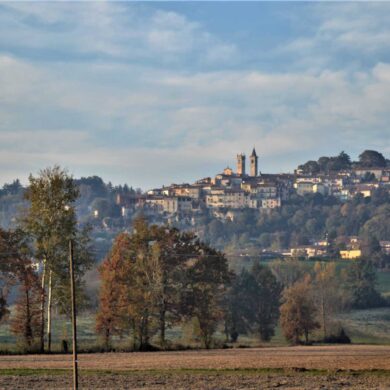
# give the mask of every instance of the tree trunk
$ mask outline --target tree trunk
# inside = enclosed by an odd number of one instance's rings
[[[225,343],[228,343],[229,342],[229,338],[230,334],[229,333],[229,329],[227,321],[227,320],[225,317],[224,323],[224,327],[225,339]]]
[[[165,346],[166,341],[165,338],[165,327],[166,329],[165,316],[166,312],[165,308],[165,304],[164,302],[160,310],[160,316],[159,320],[160,324],[160,344],[163,349]]]
[[[105,350],[108,351],[109,351],[110,337],[110,331],[109,327],[106,327],[105,334]]]
[[[26,320],[25,327],[25,338],[26,344],[30,349],[32,342],[32,333],[30,307],[29,290],[27,286],[25,286],[26,302],[26,317],[25,322]]]
[[[149,318],[148,314],[145,315],[144,330],[144,344],[148,349],[149,343]]]
[[[48,296],[47,315],[47,336],[48,348],[48,352],[51,352],[51,321],[52,301],[52,270],[49,271],[48,291]]]
[[[323,327],[324,337],[324,341],[326,338],[327,334],[326,323],[326,319],[325,308],[324,295],[322,291],[322,300],[321,304],[322,316]]]
[[[131,320],[131,324],[133,333],[133,351],[136,351],[137,347],[137,333],[136,324],[134,320]]]
[[[43,353],[44,351],[44,337],[45,319],[44,315],[45,305],[45,286],[46,266],[46,260],[44,260],[43,263],[43,268],[41,280],[41,309],[40,307],[41,314],[40,335],[40,352]]]

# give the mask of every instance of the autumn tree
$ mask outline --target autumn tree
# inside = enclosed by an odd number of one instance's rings
[[[165,348],[166,342],[165,333],[167,328],[186,316],[200,317],[200,311],[210,310],[215,314],[218,300],[221,294],[221,279],[220,272],[227,272],[226,260],[222,255],[199,243],[192,234],[179,232],[176,228],[149,226],[144,218],[140,217],[134,221],[132,234],[124,233],[117,237],[111,251],[100,268],[101,277],[100,308],[97,320],[97,329],[105,338],[106,346],[112,334],[124,333],[132,330],[135,345],[140,349],[149,349],[150,337],[158,331],[161,346]],[[218,269],[220,265],[216,258],[220,259],[225,271]],[[202,322],[201,330],[206,333],[207,326]],[[207,318],[212,322],[209,315],[204,315],[202,321]],[[208,308],[201,307],[204,303]],[[201,286],[206,288],[201,291]]]
[[[340,287],[340,281],[337,275],[336,269],[336,265],[334,262],[330,263],[326,263],[316,262],[314,269],[315,273],[313,282],[314,286],[314,297],[317,309],[318,309],[318,316],[323,332],[324,340],[329,334],[329,327],[331,323],[332,316],[342,308],[344,299]]]
[[[309,343],[309,336],[310,332],[318,328],[319,324],[316,320],[317,311],[313,296],[310,277],[307,277],[302,280],[295,283],[290,287],[284,290],[282,297],[282,301],[283,303],[280,308],[280,321],[283,333],[287,339],[295,344],[299,344],[301,335],[305,337],[305,342]]]
[[[0,271],[1,271],[2,281],[7,280],[9,289],[18,284],[18,294],[14,311],[11,317],[11,330],[19,339],[24,350],[30,351],[34,345],[40,328],[40,315],[39,304],[41,292],[38,277],[32,259],[32,253],[30,240],[28,235],[20,229],[13,231],[5,231],[0,229],[0,251],[2,255]],[[5,298],[2,293],[3,308],[5,305]]]
[[[165,335],[166,329],[182,318],[182,292],[186,282],[186,270],[188,266],[189,255],[196,250],[196,239],[192,234],[181,233],[176,229],[165,227],[149,226],[143,217],[135,219],[132,234],[124,233],[118,236],[109,255],[100,269],[102,282],[100,297],[100,308],[97,325],[99,332],[106,334],[106,340],[114,332],[123,332],[127,329],[132,329],[134,338],[140,349],[147,349],[150,337],[158,328],[161,346],[165,347],[166,342]],[[114,302],[111,296],[115,296]]]
[[[5,319],[9,312],[7,299],[8,295],[10,289],[14,283],[14,274],[12,271],[12,264],[10,260],[12,254],[12,250],[10,247],[10,233],[7,231],[0,228],[0,322]]]
[[[19,265],[18,273],[19,293],[15,305],[14,313],[11,319],[11,331],[17,336],[21,343],[22,348],[27,351],[30,351],[35,348],[36,341],[40,334],[40,302],[41,290],[38,276],[33,268],[33,263],[26,261]]]
[[[122,233],[116,237],[112,248],[109,254],[99,268],[101,282],[100,291],[100,302],[99,309],[96,320],[96,329],[98,333],[103,336],[105,347],[109,349],[110,340],[113,335],[123,333],[124,324],[127,318],[127,295],[126,290],[130,277],[130,273],[127,269],[128,254],[130,242],[130,236],[126,233]]]

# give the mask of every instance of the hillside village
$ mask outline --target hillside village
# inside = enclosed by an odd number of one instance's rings
[[[331,208],[336,205],[340,210],[343,204],[361,202],[365,204],[379,194],[385,205],[390,192],[390,163],[377,151],[364,151],[359,162],[351,162],[349,156],[343,152],[334,157],[322,157],[317,161],[310,161],[297,167],[294,173],[269,174],[261,172],[261,162],[254,147],[248,159],[244,153],[237,154],[235,168],[227,167],[213,177],[202,178],[193,183],[173,184],[145,191],[132,189],[127,186],[114,186],[104,183],[101,178],[95,176],[76,180],[80,191],[80,197],[76,204],[80,223],[92,225],[100,257],[105,254],[115,234],[129,227],[136,216],[142,213],[151,222],[159,225],[166,224],[193,231],[200,237],[229,252],[245,256],[251,254],[275,257],[291,256],[305,258],[336,256],[346,259],[354,259],[362,256],[361,235],[364,223],[375,216],[375,211],[367,212],[346,230],[328,222],[339,218],[340,212]],[[23,204],[23,188],[16,180],[13,184],[5,185],[0,196],[0,213],[2,226],[11,226]],[[306,217],[297,218],[305,206],[306,199],[315,199],[323,205],[315,211],[308,209]],[[386,232],[377,237],[382,252],[390,256],[390,241]],[[330,215],[321,215],[325,208]],[[347,220],[340,223],[347,224]]]
[[[375,189],[382,187],[390,191],[390,167],[374,167],[347,169],[339,171],[315,174],[306,172],[303,168],[296,169],[294,174],[270,174],[262,173],[258,168],[258,156],[254,147],[249,158],[250,162],[249,174],[246,169],[246,155],[242,153],[237,155],[236,171],[227,167],[213,178],[208,177],[198,180],[192,184],[173,184],[159,188],[152,189],[143,194],[118,194],[116,200],[117,205],[121,207],[122,216],[130,215],[134,210],[141,208],[148,214],[165,214],[169,220],[174,214],[179,218],[200,213],[205,208],[211,209],[216,217],[234,218],[234,210],[247,208],[267,210],[279,207],[294,194],[302,196],[312,193],[318,193],[324,196],[333,196],[343,201],[347,201],[360,194],[364,197],[370,197]],[[98,216],[98,210],[94,210],[95,215]]]
[[[358,196],[362,198],[370,198],[376,190],[380,189],[390,193],[390,168],[386,163],[381,167],[374,166],[366,167],[358,166],[346,168],[329,170],[322,172],[317,167],[317,172],[312,172],[316,162],[309,162],[297,168],[293,174],[272,174],[262,173],[259,169],[259,158],[254,147],[249,157],[249,171],[246,165],[246,155],[242,153],[236,155],[236,170],[227,167],[213,178],[209,177],[198,180],[192,184],[175,184],[152,189],[143,194],[139,193],[117,194],[115,202],[121,209],[121,215],[125,218],[140,210],[151,218],[169,223],[182,222],[190,226],[195,226],[205,213],[210,213],[213,217],[222,221],[232,221],[246,209],[252,209],[267,213],[271,209],[279,208],[293,196],[304,196],[308,194],[319,194],[324,197],[331,196],[342,202],[346,202]],[[307,245],[289,248],[283,251],[279,251],[276,255],[306,257],[311,258],[328,256],[329,246],[328,237],[324,238]],[[346,239],[344,250],[339,251],[340,258],[353,259],[361,257],[362,253],[358,236],[351,236]],[[390,254],[390,241],[383,241],[379,242],[385,254]],[[338,157],[342,162],[345,158],[346,154],[342,152]],[[99,211],[94,209],[94,215],[98,217]]]

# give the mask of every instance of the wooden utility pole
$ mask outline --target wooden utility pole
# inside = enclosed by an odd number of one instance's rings
[[[69,242],[69,260],[70,272],[71,294],[72,316],[73,343],[73,389],[78,390],[78,372],[77,351],[77,332],[76,309],[75,286],[74,275],[73,252],[73,243],[71,239]]]

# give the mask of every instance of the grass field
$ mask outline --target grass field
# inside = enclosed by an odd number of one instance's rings
[[[345,329],[354,344],[379,344],[390,345],[390,308],[380,308],[382,309],[357,310],[342,314],[337,317],[336,322]],[[94,331],[95,323],[94,315],[84,313],[78,317],[78,328],[79,348],[83,350],[98,349],[101,343]],[[276,329],[275,335],[269,343],[260,343],[259,339],[254,335],[240,335],[236,345],[253,347],[260,346],[287,346],[288,344],[282,334],[279,325]],[[71,328],[70,323],[67,319],[57,317],[54,321],[53,332],[53,351],[60,351],[60,345],[62,338],[71,341]],[[175,328],[167,330],[167,338],[175,344],[180,344],[184,345],[190,342],[191,347],[200,347],[200,342],[194,339],[189,339],[179,326]],[[17,351],[16,340],[14,336],[10,333],[8,326],[4,324],[0,328],[0,347],[3,351],[7,350],[11,352]],[[114,340],[113,345],[120,349],[130,349],[131,345],[131,338],[126,338]],[[224,336],[221,331],[216,333],[215,338],[222,345],[224,341]]]

